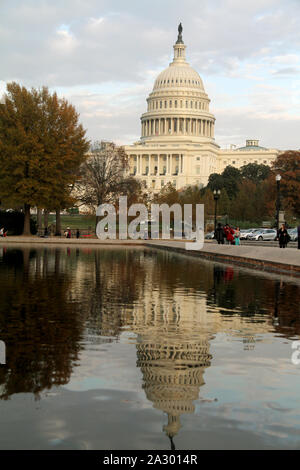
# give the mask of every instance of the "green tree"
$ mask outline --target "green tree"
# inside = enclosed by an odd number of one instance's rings
[[[238,192],[239,183],[241,179],[241,175],[240,170],[229,165],[224,170],[222,174],[224,185],[223,187],[225,188],[229,198],[231,200],[235,198]]]
[[[88,145],[82,125],[77,122],[79,117],[74,108],[64,99],[58,99],[55,92],[52,96],[46,87],[38,90],[33,88],[30,91],[14,82],[7,84],[7,91],[0,106],[0,199],[12,208],[23,204],[25,213],[23,235],[30,235],[30,207],[58,209],[69,203],[72,187],[79,174],[79,169],[84,160]]]
[[[252,221],[261,222],[264,218],[266,214],[267,210],[266,209],[263,191],[263,187],[261,183],[257,184],[250,180],[246,180],[239,183],[238,192],[236,197],[232,204],[230,211],[231,217],[237,220]]]
[[[212,190],[221,190],[224,186],[224,180],[223,176],[217,173],[212,173],[209,177],[208,184],[208,188]]]
[[[224,187],[221,191],[219,203],[218,202],[219,211],[218,211],[220,215],[230,215],[231,208],[232,204],[228,196],[227,192],[225,188]]]
[[[249,163],[249,164],[242,166],[240,170],[242,178],[248,179],[256,183],[257,183],[264,180],[269,177],[270,171],[271,171],[269,166],[261,164],[253,163]]]

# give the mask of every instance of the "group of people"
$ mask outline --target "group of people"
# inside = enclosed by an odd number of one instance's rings
[[[240,235],[241,235],[239,227],[233,228],[229,224],[225,224],[223,227],[221,223],[218,223],[217,227],[214,234],[214,238],[216,239],[218,244],[240,245]],[[290,240],[290,236],[288,232],[285,224],[282,224],[277,233],[277,239],[279,243],[279,248],[286,248],[288,243]],[[300,249],[300,224],[297,229],[298,231],[298,249]]]
[[[67,227],[66,232],[65,230],[64,234],[66,238],[70,238],[72,237],[72,233],[70,227]],[[79,239],[80,237],[80,233],[79,229],[77,229],[76,234],[76,238]]]
[[[230,224],[225,224],[223,227],[221,223],[218,223],[214,236],[218,243],[219,244],[240,245],[240,231],[239,227],[234,228],[229,225]]]

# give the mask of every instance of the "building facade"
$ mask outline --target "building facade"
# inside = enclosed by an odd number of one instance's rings
[[[185,55],[186,47],[182,38],[182,29],[180,24],[178,38],[174,46],[174,58],[169,67],[160,73],[156,80],[152,91],[147,99],[147,110],[141,117],[141,139],[132,145],[124,146],[130,161],[130,173],[143,181],[146,187],[155,192],[161,190],[165,184],[171,183],[178,189],[191,185],[207,186],[210,174],[222,172],[226,166],[230,165],[238,168],[248,163],[271,164],[276,158],[279,150],[262,148],[257,140],[246,140],[246,146],[238,149],[233,146],[230,150],[223,150],[216,142],[214,137],[215,125],[215,118],[210,109],[210,100],[204,88],[202,80],[198,73],[187,63]]]

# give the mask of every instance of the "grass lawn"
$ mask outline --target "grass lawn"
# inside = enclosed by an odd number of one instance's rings
[[[90,227],[94,232],[95,228],[95,225],[96,217],[91,215],[61,215],[61,222],[62,228],[63,230],[69,227],[72,229],[87,229]],[[55,214],[50,214],[49,217],[49,225],[54,224],[56,219]]]

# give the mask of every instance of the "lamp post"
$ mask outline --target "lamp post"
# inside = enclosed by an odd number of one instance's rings
[[[221,190],[215,190],[213,191],[215,203],[215,215],[214,226],[214,230],[216,230],[217,222],[217,204],[219,197],[220,199]]]
[[[279,174],[276,175],[277,191],[276,209],[276,220],[277,232],[279,229],[279,215],[281,207],[280,194],[280,187],[281,175]]]

